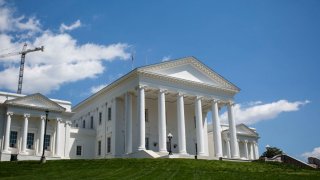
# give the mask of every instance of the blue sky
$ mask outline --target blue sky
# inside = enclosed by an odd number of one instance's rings
[[[131,70],[130,53],[135,52],[134,67],[159,62],[165,59],[174,59],[187,56],[194,56],[242,89],[236,97],[238,115],[241,122],[246,122],[260,132],[260,153],[267,144],[279,147],[289,154],[302,159],[306,158],[301,154],[320,156],[320,144],[318,130],[320,126],[319,118],[320,88],[319,82],[320,52],[320,1],[283,0],[279,1],[167,1],[96,1],[92,2],[80,1],[45,1],[23,0],[7,2],[0,0],[0,54],[19,51],[24,42],[28,42],[29,48],[45,45],[45,52],[28,53],[23,92],[29,94],[38,91],[52,98],[71,100],[74,105],[87,97],[100,86],[109,83]],[[0,58],[0,91],[16,92],[19,57]],[[59,67],[58,73],[52,70]]]

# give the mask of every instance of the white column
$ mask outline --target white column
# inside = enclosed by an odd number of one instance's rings
[[[244,141],[244,145],[245,155],[246,159],[249,159],[248,148],[248,141],[246,140]]]
[[[166,113],[165,98],[165,94],[166,90],[159,90],[158,99],[158,121],[159,145],[159,152],[167,153],[166,134]]]
[[[139,125],[138,132],[139,130],[138,135],[139,136],[138,143],[138,151],[143,150],[145,150],[145,90],[143,86],[139,86],[138,89],[138,123]]]
[[[229,103],[228,106],[228,116],[229,124],[230,142],[231,152],[232,158],[239,158],[239,146],[237,141],[236,126],[234,116],[233,108],[234,104]]]
[[[21,151],[22,153],[26,153],[27,140],[28,126],[28,119],[30,116],[30,114],[24,114],[24,122],[23,131],[22,144]]]
[[[39,142],[39,146],[38,153],[41,154],[42,154],[43,148],[44,135],[45,123],[46,116],[44,115],[42,116],[41,117],[40,129]]]
[[[65,142],[64,153],[64,157],[69,158],[70,146],[69,147],[70,132],[70,127],[72,123],[69,121],[68,120],[65,124]]]
[[[252,142],[254,143],[254,147],[255,159],[259,159],[259,152],[258,145],[256,141]]]
[[[250,159],[253,160],[254,158],[254,149],[252,141],[250,144]]]
[[[57,118],[56,130],[55,149],[55,154],[56,156],[60,156],[60,122],[63,121],[59,118]]]
[[[214,140],[215,156],[218,158],[223,156],[221,134],[221,128],[219,116],[218,111],[218,101],[214,100],[212,102],[212,121]]]
[[[11,116],[14,114],[11,112],[7,112],[7,117],[6,128],[5,137],[4,152],[8,152],[9,146],[10,136],[11,120]]]
[[[201,97],[196,97],[195,105],[196,123],[196,129],[197,139],[198,151],[198,155],[202,156],[205,155],[204,148],[204,137],[203,132],[204,134],[203,128],[203,124],[202,120],[203,120],[202,116],[202,112]]]
[[[177,102],[177,110],[178,128],[178,144],[179,154],[187,154],[186,147],[186,142],[185,125],[185,120],[184,103],[184,95],[180,93],[178,93]]]
[[[127,92],[125,95],[125,111],[126,129],[125,133],[126,137],[125,139],[126,141],[125,148],[126,152],[124,153],[128,154],[132,153],[132,97],[131,93]]]
[[[231,153],[230,144],[230,140],[228,139],[226,140],[227,150],[227,157],[230,158],[231,158]]]

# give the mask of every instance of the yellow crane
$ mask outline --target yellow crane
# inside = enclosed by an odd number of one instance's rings
[[[33,48],[35,49],[27,49],[27,43],[25,43],[23,47],[21,52],[16,52],[0,55],[0,58],[8,57],[11,56],[18,55],[22,54],[21,55],[20,69],[19,74],[18,87],[17,94],[21,94],[22,90],[23,77],[24,71],[25,57],[27,53],[38,51],[44,51],[44,46]]]

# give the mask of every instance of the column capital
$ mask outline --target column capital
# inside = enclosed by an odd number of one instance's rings
[[[136,90],[141,89],[146,89],[148,87],[146,85],[142,85],[138,84],[140,85],[136,86]]]
[[[213,98],[210,99],[212,103],[220,103],[221,101],[217,99]]]
[[[66,121],[66,125],[72,125],[72,122],[70,121]]]
[[[227,101],[227,105],[230,106],[234,106],[235,104],[235,102],[230,100],[231,101]]]
[[[245,142],[247,145],[248,141],[249,140],[244,140],[244,144]]]
[[[185,97],[186,95],[186,94],[182,92],[178,92],[177,95],[178,97],[182,97],[180,96]]]
[[[224,139],[228,142],[230,141],[230,138],[228,138]]]
[[[62,118],[58,117],[57,119],[56,117],[57,122],[62,122]]]
[[[167,93],[169,91],[166,89],[159,89],[158,91],[161,93]]]
[[[42,115],[40,116],[41,120],[45,120],[46,119],[46,115]]]
[[[30,116],[30,114],[24,114],[25,119],[26,118],[29,118]]]
[[[196,96],[196,100],[203,100],[205,98],[202,96]]]
[[[13,114],[13,112],[7,112],[7,116],[12,116]]]

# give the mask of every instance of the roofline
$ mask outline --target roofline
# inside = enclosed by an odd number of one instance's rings
[[[40,93],[34,93],[36,94],[25,95],[20,97],[14,98],[16,99],[6,100],[3,104],[14,106],[25,107],[35,108],[35,107],[33,106],[25,106],[14,103],[10,103],[10,102],[18,100],[24,98],[28,96],[34,96],[39,95],[44,98],[48,100],[49,101],[53,102],[55,105],[62,109],[63,109],[63,111],[51,109],[49,109],[57,112],[61,112],[66,111],[66,108],[63,107],[56,102],[51,99],[49,99],[49,98],[45,96]],[[41,109],[45,110],[47,108],[36,107],[37,108],[35,109]]]
[[[29,96],[25,94],[20,94],[8,92],[0,91],[0,95],[8,96],[12,96],[17,98],[22,97]],[[57,99],[47,98],[50,99],[52,101],[53,101],[57,103],[61,103],[69,105],[73,104],[69,101]],[[32,95],[34,94],[30,94],[28,95]],[[39,93],[39,94],[43,95],[40,93]],[[35,94],[37,94],[36,92]]]
[[[101,94],[102,93],[107,91],[115,86],[119,83],[123,81],[135,73],[140,73],[143,68],[146,68],[158,65],[169,63],[175,61],[182,61],[188,58],[192,58],[199,62],[202,65],[210,70],[216,74],[221,78],[226,81],[237,89],[237,93],[238,92],[241,90],[237,86],[232,83],[218,73],[213,70],[209,67],[193,56],[184,56],[186,57],[178,58],[174,59],[158,63],[155,63],[147,65],[137,67],[124,75],[120,77],[108,85],[97,92],[93,94],[81,101],[71,108],[73,112],[73,110],[77,109],[83,104],[90,101]]]
[[[138,72],[137,69],[139,68],[136,68],[130,71],[126,74],[117,79],[110,84],[109,84],[105,87],[98,91],[99,92],[94,93],[77,104],[73,107],[70,109],[74,110],[80,107],[80,105],[89,101],[96,97],[102,93],[109,90],[110,89],[115,86],[119,83],[126,79],[137,72]]]

